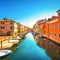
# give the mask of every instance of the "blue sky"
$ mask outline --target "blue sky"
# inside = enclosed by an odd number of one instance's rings
[[[0,0],[0,20],[4,18],[5,17],[9,19],[12,19],[16,21],[17,22],[19,22],[24,25],[31,27],[33,26],[33,23],[34,25],[36,21],[40,19],[51,17],[52,15],[56,15],[56,12],[59,8],[60,10],[60,0]]]

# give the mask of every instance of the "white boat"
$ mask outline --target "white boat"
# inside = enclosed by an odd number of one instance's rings
[[[0,50],[0,58],[2,58],[10,54],[11,52],[11,50]]]

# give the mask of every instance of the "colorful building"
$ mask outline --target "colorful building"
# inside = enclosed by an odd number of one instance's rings
[[[12,35],[13,37],[17,36],[20,30],[20,24],[17,23],[10,19],[5,18],[2,20],[0,20],[0,36],[3,35]]]
[[[42,34],[43,31],[43,29],[44,31],[43,26],[44,28],[43,23],[45,23],[46,19],[41,19],[43,20],[38,20],[36,24],[33,26],[33,30],[38,33],[41,34]]]
[[[4,20],[0,20],[0,35],[12,35],[14,30],[14,21],[10,20],[6,18],[2,19]]]
[[[40,27],[38,28],[40,29],[39,32],[40,34],[56,42],[60,43],[60,10],[57,11],[58,16],[53,16],[47,20],[46,19],[44,23],[41,23],[41,21],[40,21],[40,25],[39,23],[39,22],[35,24],[38,24],[39,24]]]
[[[21,32],[21,24],[19,23],[17,23],[18,27],[17,25],[18,32],[18,36]]]
[[[57,10],[58,16],[53,16],[49,19],[51,20],[48,20],[45,24],[45,36],[57,42],[60,42],[60,9],[58,12]]]

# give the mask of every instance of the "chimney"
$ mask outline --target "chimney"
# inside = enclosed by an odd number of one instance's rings
[[[6,18],[2,19],[5,20],[9,20]]]
[[[58,10],[57,12],[59,19],[60,17],[60,10]]]

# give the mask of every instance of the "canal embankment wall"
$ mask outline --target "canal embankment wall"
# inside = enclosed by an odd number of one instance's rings
[[[43,38],[46,38],[56,44],[60,46],[60,42],[57,40],[45,35],[42,35]]]

